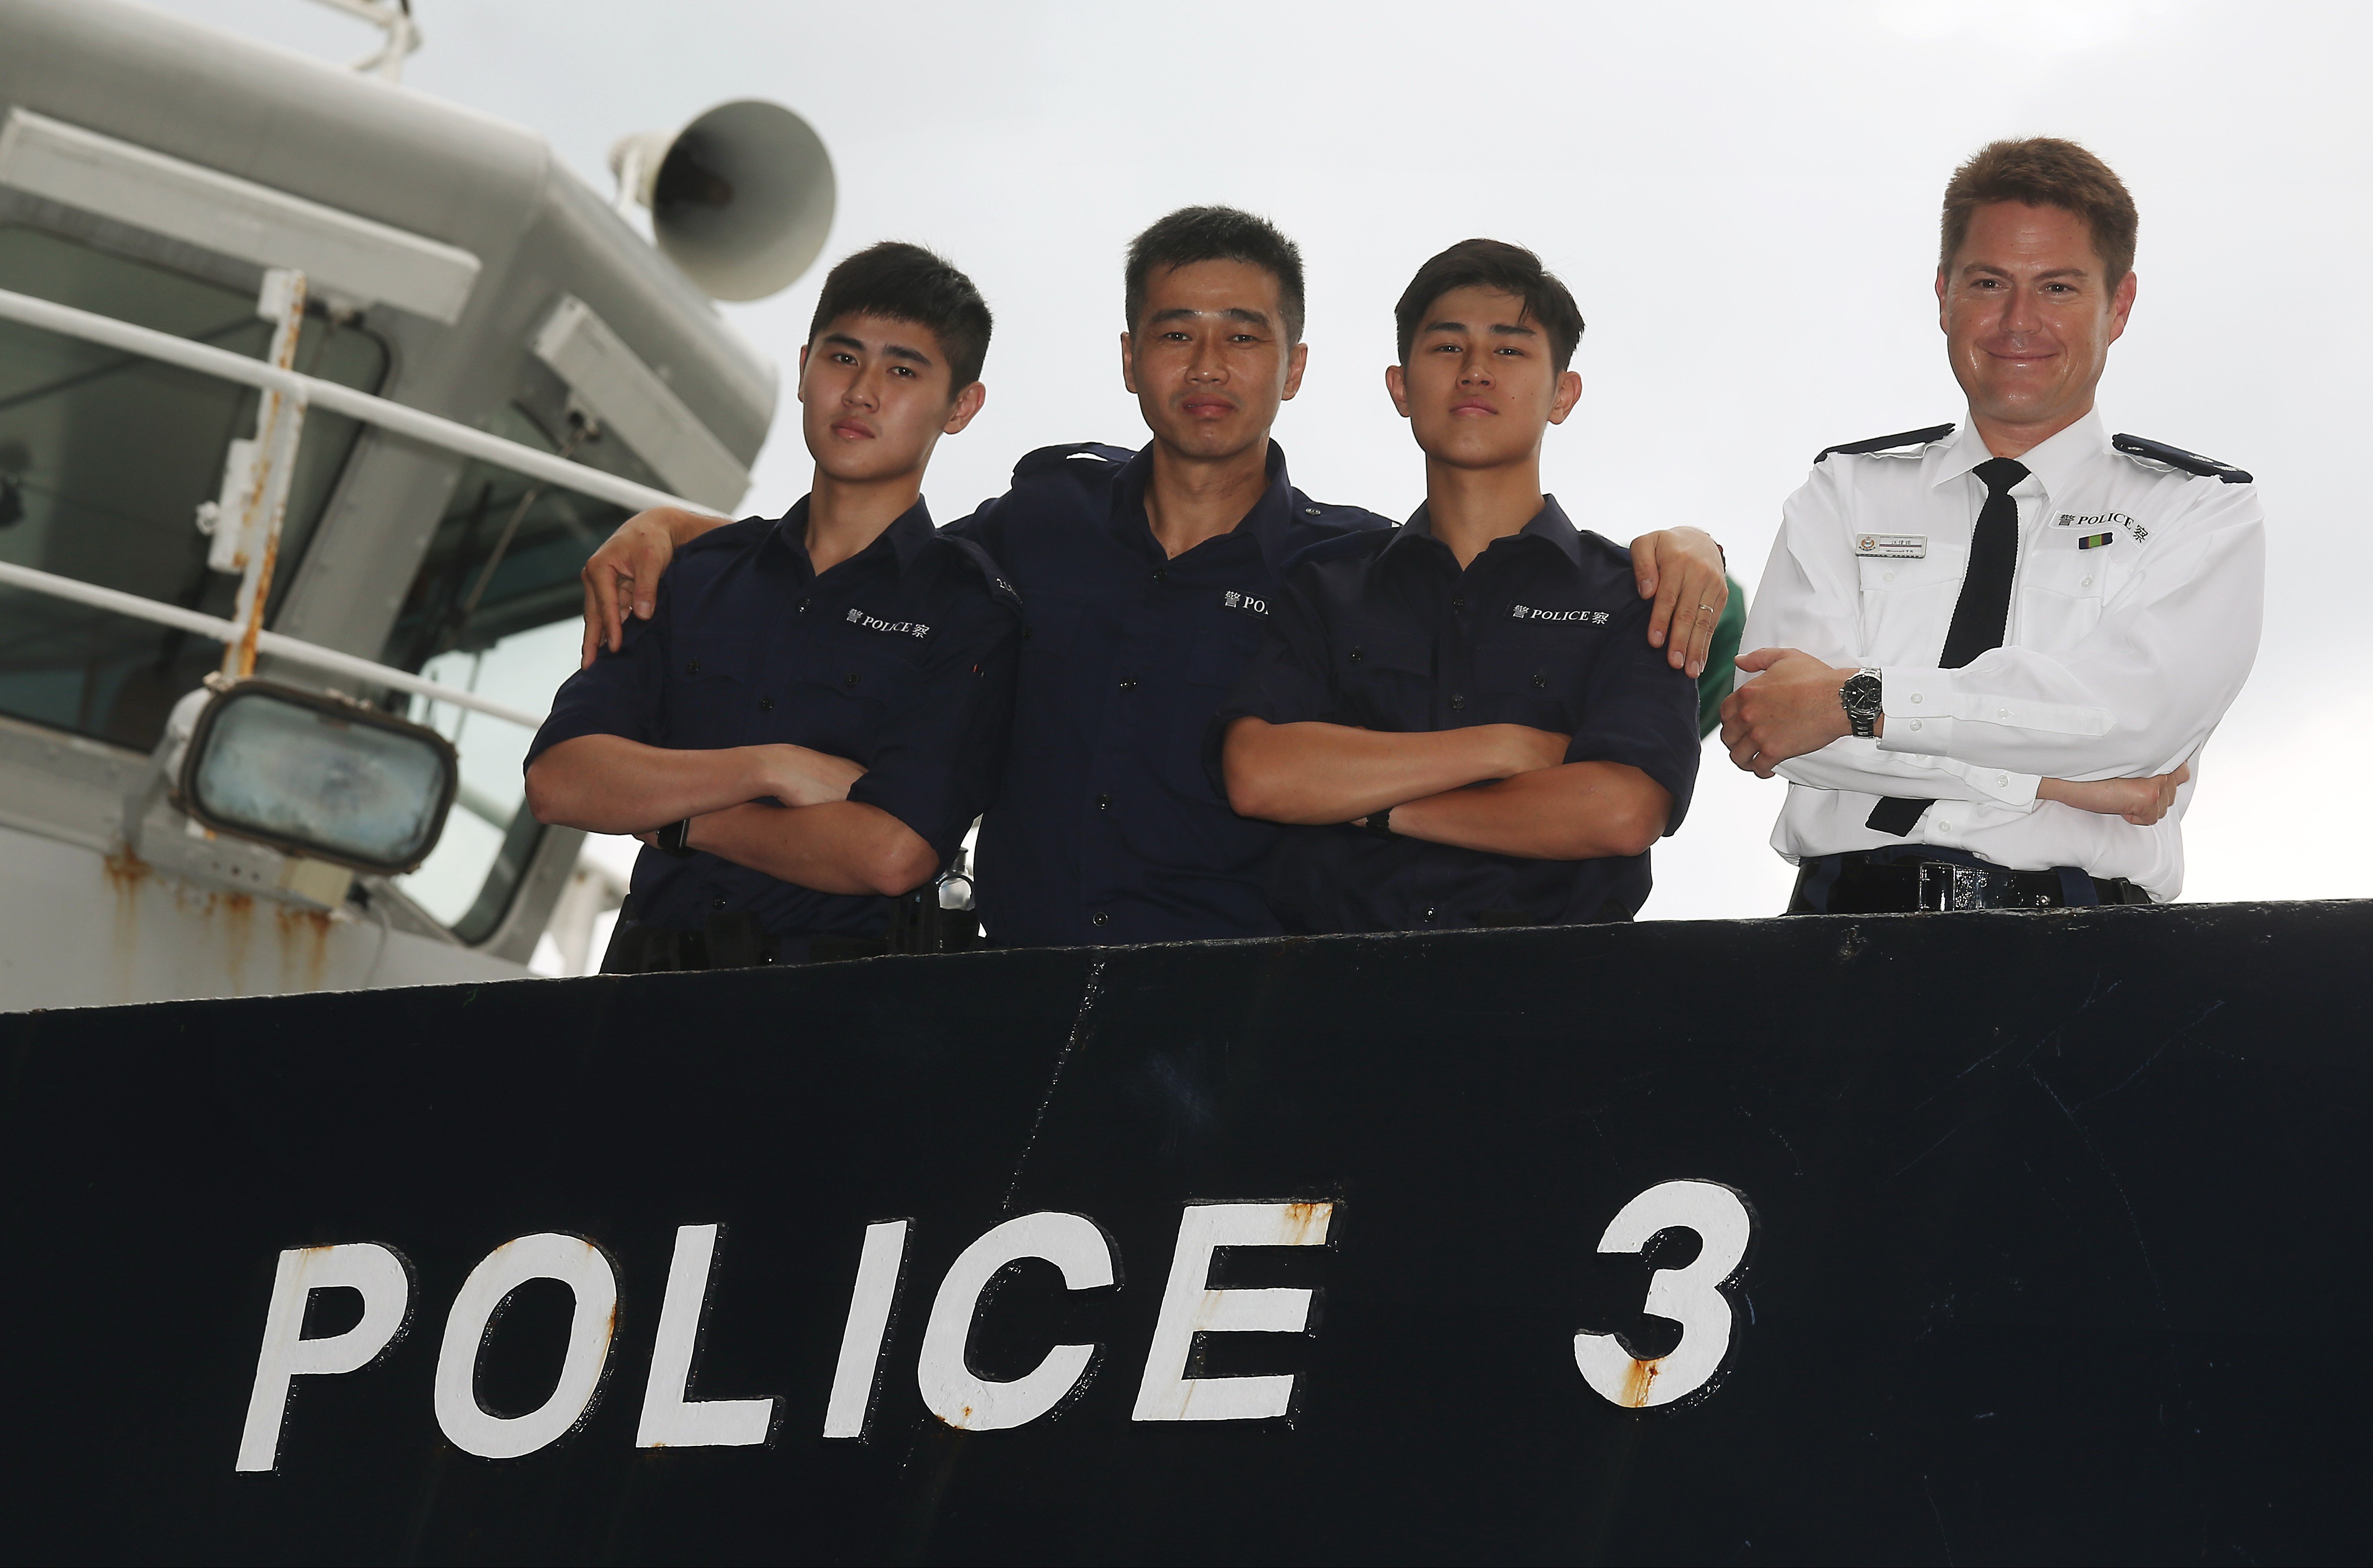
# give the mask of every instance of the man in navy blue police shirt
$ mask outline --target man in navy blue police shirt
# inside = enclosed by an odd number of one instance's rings
[[[1035,451],[1017,464],[1011,490],[948,531],[981,542],[1022,591],[1031,622],[1018,681],[1013,737],[997,802],[981,826],[977,890],[988,936],[1006,944],[1110,943],[1276,934],[1263,885],[1278,827],[1234,813],[1201,763],[1209,721],[1257,647],[1289,559],[1316,543],[1385,527],[1374,513],[1315,502],[1292,486],[1269,427],[1303,373],[1303,273],[1298,249],[1266,220],[1225,207],[1173,212],[1136,238],[1126,260],[1121,369],[1154,439],[1139,452],[1085,443]],[[1635,547],[1642,592],[1656,595],[1634,631],[1673,621],[1670,658],[1696,675],[1726,595],[1718,545],[1700,532],[1646,534]],[[633,520],[588,563],[587,649],[616,633],[620,586],[632,584],[637,608],[677,544],[710,524],[690,513],[658,511]]]
[[[969,279],[917,246],[884,242],[843,261],[826,279],[801,360],[798,396],[815,467],[812,492],[778,521],[754,519],[712,529],[683,550],[647,618],[564,685],[528,756],[527,798],[540,821],[643,837],[628,909],[602,966],[607,972],[713,967],[851,955],[883,949],[893,898],[933,879],[992,795],[1008,727],[1021,625],[1019,599],[978,545],[935,532],[920,497],[921,477],[939,436],[961,431],[979,409],[990,313]]]
[[[1263,649],[1212,725],[1212,747],[1230,798],[1241,813],[1290,825],[1272,868],[1271,905],[1291,931],[1362,931],[1629,919],[1649,894],[1648,848],[1683,819],[1700,750],[1695,683],[1650,649],[1627,555],[1597,535],[1579,532],[1539,484],[1545,428],[1566,418],[1581,391],[1569,364],[1584,325],[1570,294],[1528,250],[1474,239],[1429,260],[1396,306],[1401,364],[1387,370],[1389,392],[1426,456],[1427,500],[1404,528],[1314,547],[1289,573]]]

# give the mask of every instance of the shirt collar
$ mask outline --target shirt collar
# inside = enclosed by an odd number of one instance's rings
[[[2105,426],[2097,409],[2029,451],[2018,460],[2048,495],[2063,493],[2082,464],[2110,449]],[[1972,419],[1965,419],[1953,438],[1930,451],[1925,459],[1926,476],[1932,488],[1970,473],[1992,457]]]
[[[902,573],[935,531],[925,502],[919,496],[915,504],[894,520],[870,545],[850,559],[859,559],[877,551],[886,543]],[[812,497],[803,497],[777,521],[771,536],[805,566],[813,568],[805,544]]]
[[[1225,537],[1251,536],[1272,572],[1280,572],[1294,552],[1294,543],[1285,536],[1293,513],[1285,455],[1273,439],[1268,445],[1265,489],[1237,526]],[[1162,547],[1153,538],[1143,500],[1151,478],[1153,446],[1151,442],[1126,464],[1113,491],[1110,521],[1116,531],[1159,553]]]
[[[1544,495],[1542,507],[1514,537],[1532,537],[1545,540],[1559,549],[1577,568],[1583,564],[1579,532],[1552,495]],[[1434,539],[1428,505],[1422,503],[1385,547],[1385,554],[1402,546],[1409,538]]]

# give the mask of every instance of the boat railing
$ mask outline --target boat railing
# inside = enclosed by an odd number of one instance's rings
[[[0,318],[281,395],[299,405],[328,410],[419,443],[485,462],[636,511],[661,506],[713,514],[714,509],[377,395],[217,347],[36,297],[0,288]],[[263,630],[256,633],[255,651],[333,675],[417,695],[533,729],[543,716],[396,668],[284,634]],[[0,584],[170,626],[232,646],[250,633],[232,620],[31,568],[0,562]]]

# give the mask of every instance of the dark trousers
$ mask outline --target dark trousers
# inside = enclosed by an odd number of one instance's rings
[[[1928,846],[1905,846],[1804,859],[1786,914],[1865,914],[1977,909],[2026,909],[2149,904],[2149,895],[2125,878],[2095,878],[2080,868],[2064,866],[2040,871],[2014,871],[1990,863],[1967,851]]]

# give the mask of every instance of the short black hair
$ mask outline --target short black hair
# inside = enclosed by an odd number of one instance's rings
[[[848,314],[871,314],[920,325],[935,334],[949,363],[951,397],[980,379],[993,325],[990,310],[974,283],[946,259],[919,245],[885,240],[845,258],[826,275],[807,336],[810,344],[835,320]]]
[[[1464,287],[1480,287],[1513,296],[1523,303],[1523,315],[1537,322],[1549,337],[1557,371],[1566,371],[1584,330],[1584,322],[1570,291],[1556,275],[1547,271],[1537,253],[1519,246],[1478,237],[1451,246],[1422,264],[1395,306],[1399,359],[1405,367],[1426,312],[1446,293]]]
[[[1277,278],[1288,344],[1300,343],[1304,322],[1304,287],[1302,256],[1296,244],[1265,218],[1232,207],[1195,206],[1176,210],[1153,223],[1132,240],[1125,266],[1125,309],[1128,331],[1136,333],[1145,303],[1147,280],[1153,272],[1210,261],[1234,261],[1264,268]]]

